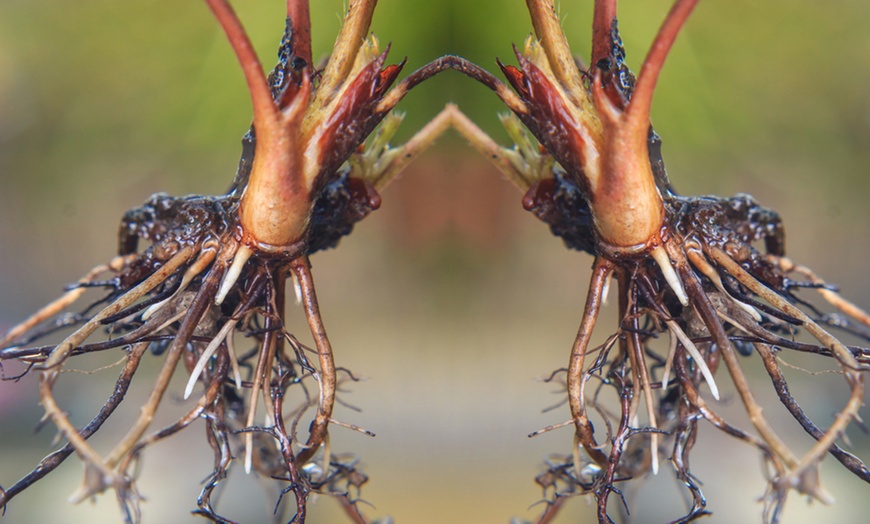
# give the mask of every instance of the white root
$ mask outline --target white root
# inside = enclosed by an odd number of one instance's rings
[[[152,305],[143,312],[141,320],[146,321],[167,304],[177,297],[187,288],[191,281],[211,264],[215,258],[217,253],[216,249],[203,247],[201,254],[191,265],[185,272],[179,286],[171,296],[159,302]]]
[[[253,254],[253,250],[245,245],[240,245],[229,268],[220,285],[218,292],[215,297],[215,304],[218,305],[222,304],[228,293],[232,289],[239,277],[246,263]]]
[[[294,291],[296,303],[298,305],[300,305],[302,301],[302,292],[301,287],[298,280],[294,274],[290,271],[289,275]]]
[[[601,295],[602,305],[605,306],[608,304],[608,300],[609,292],[610,288],[611,278],[605,278],[603,284]]]
[[[657,420],[655,415],[655,411],[652,394],[648,378],[646,375],[644,382],[644,393],[650,426],[654,429],[658,430]],[[659,468],[658,446],[659,438],[659,434],[656,432],[652,432],[651,435],[650,445],[651,449],[651,468],[653,475],[657,475]]]
[[[672,264],[669,256],[663,246],[659,245],[654,248],[650,253],[653,258],[661,270],[664,277],[670,287],[674,292],[682,305],[689,306],[689,300],[683,285]]]
[[[177,253],[159,269],[144,281],[120,297],[114,302],[102,310],[76,331],[70,335],[52,351],[45,363],[44,379],[53,381],[59,370],[55,369],[63,362],[71,351],[79,345],[101,326],[102,320],[117,314],[125,309],[166,280],[174,272],[191,257],[193,250],[192,246],[181,250]]]
[[[665,319],[666,324],[670,330],[679,340],[687,351],[695,361],[699,368],[705,380],[710,388],[712,396],[717,400],[720,400],[719,391],[713,376],[703,357],[695,345],[678,324],[672,320]]]
[[[237,321],[232,318],[224,324],[218,333],[207,346],[200,357],[191,373],[183,395],[184,400],[189,398],[199,378],[208,362],[225,339],[232,337],[232,333]]]
[[[748,313],[755,322],[762,322],[762,317],[758,311],[752,306],[738,300],[726,291],[719,275],[713,267],[703,256],[701,253],[695,250],[687,250],[687,257],[692,264],[705,275],[724,296],[730,299],[732,303],[736,305]]]

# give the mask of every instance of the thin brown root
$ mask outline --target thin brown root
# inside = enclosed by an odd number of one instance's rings
[[[785,471],[785,467],[780,458],[773,453],[764,441],[733,426],[711,409],[696,390],[688,371],[685,358],[678,352],[674,362],[674,368],[677,379],[684,391],[688,402],[697,409],[701,415],[718,429],[729,435],[749,444],[761,451],[767,459],[769,459],[775,470],[780,474]]]
[[[825,437],[825,433],[812,422],[792,396],[785,378],[779,366],[777,357],[772,347],[764,343],[755,343],[754,346],[759,354],[770,377],[781,402],[801,425],[808,434],[818,441]],[[832,455],[857,476],[866,482],[870,482],[870,469],[857,457],[845,451],[836,444],[832,444],[829,450]]]
[[[302,303],[309,326],[317,351],[320,367],[319,373],[314,376],[320,387],[320,394],[317,413],[311,424],[308,441],[298,454],[297,459],[300,464],[304,464],[310,460],[327,438],[329,421],[331,417],[335,401],[336,373],[332,350],[320,313],[308,258],[304,256],[296,259],[290,263],[290,269],[295,276],[302,292]]]
[[[377,435],[371,431],[354,424],[346,423],[330,418],[329,422],[344,428],[364,434],[371,437],[375,437]]]
[[[583,397],[584,382],[583,371],[587,350],[601,306],[601,294],[606,280],[612,270],[612,263],[601,257],[597,257],[595,262],[587,296],[583,317],[571,353],[567,376],[567,383],[570,409],[574,418],[576,435],[587,454],[601,467],[607,467],[608,457],[601,450],[595,441],[594,433],[585,408]]]
[[[53,381],[56,377],[57,369],[67,357],[70,352],[101,326],[101,321],[122,311],[131,305],[137,300],[161,284],[192,256],[194,247],[185,247],[179,251],[159,269],[141,283],[120,297],[114,302],[102,310],[79,329],[68,337],[55,348],[49,356],[44,365],[46,369],[44,378]]]
[[[552,425],[547,426],[539,430],[537,430],[527,435],[530,438],[536,437],[538,436],[560,428],[565,427],[574,423],[573,418],[564,422]]]
[[[782,459],[788,469],[793,470],[798,464],[798,460],[774,431],[763,414],[763,410],[754,397],[748,382],[741,368],[732,345],[716,312],[715,308],[704,291],[701,283],[685,261],[678,265],[678,270],[683,278],[692,301],[693,306],[714,339],[753,425],[773,452]]]
[[[538,524],[549,524],[554,520],[559,513],[565,502],[567,502],[570,497],[566,496],[558,496],[558,493],[557,496],[552,502],[548,503],[547,508],[535,523]]]
[[[206,390],[195,406],[173,424],[140,440],[120,464],[119,471],[126,472],[133,461],[137,459],[143,450],[149,446],[181,431],[199,418],[208,406],[215,402],[225,379],[229,367],[226,356],[222,355],[219,359],[213,376]]]
[[[78,432],[79,437],[86,440],[102,427],[103,423],[110,417],[123,400],[143,355],[148,347],[148,343],[134,344],[129,351],[127,361],[117,381],[113,393],[99,412],[84,429]],[[32,472],[7,489],[0,491],[0,508],[4,507],[13,497],[48,474],[59,466],[70,455],[76,450],[75,446],[70,442],[60,449],[43,459]]]
[[[346,495],[341,495],[337,497],[346,514],[354,524],[369,524],[369,522],[360,511],[356,504]]]
[[[203,272],[214,260],[217,254],[217,247],[213,245],[203,245],[200,250],[200,255],[188,268],[183,275],[180,283],[177,289],[173,292],[171,296],[151,306],[142,313],[142,320],[146,321],[154,315],[157,311],[180,295],[186,289],[196,276]]]
[[[742,268],[723,251],[717,248],[712,248],[711,255],[725,270],[754,293],[785,313],[802,321],[806,330],[820,342],[830,349],[840,363],[851,392],[849,400],[824,435],[800,460],[799,464],[792,465],[790,473],[779,481],[781,487],[796,487],[802,490],[808,489],[809,493],[824,500],[825,494],[819,485],[806,486],[801,478],[814,473],[809,469],[818,463],[836,441],[857,414],[862,402],[864,388],[863,383],[863,376],[857,369],[859,364],[845,345],[820,327],[809,317],[798,308],[789,303],[777,293],[763,284]]]
[[[88,479],[95,479],[93,475],[86,474],[86,483],[78,493],[71,499],[75,502],[82,500],[94,493],[105,489],[107,483],[118,489],[125,489],[125,480],[112,471],[110,466],[86,440],[93,431],[88,434],[84,431],[80,432],[74,427],[66,415],[59,407],[52,392],[53,382],[47,379],[44,372],[40,382],[40,396],[46,416],[50,417],[59,430],[67,439],[70,445],[78,454],[85,464],[86,470],[98,470],[99,485],[95,486],[89,484]],[[137,367],[142,355],[148,346],[147,342],[134,345],[131,351],[127,366],[125,366],[125,372],[130,372],[130,378]],[[120,403],[120,399],[116,402]]]
[[[45,306],[25,320],[11,329],[0,341],[0,348],[5,347],[16,339],[36,326],[60,312],[78,300],[87,290],[86,285],[91,283],[104,272],[111,270],[118,271],[133,259],[135,255],[116,257],[107,264],[96,266],[78,281],[78,286],[72,289],[57,299]]]
[[[670,379],[670,375],[677,346],[678,339],[670,327],[668,333],[669,337],[668,352],[662,373],[661,384],[662,390],[666,390],[668,387]]]
[[[796,264],[788,258],[769,255],[769,258],[773,260],[784,272],[788,273],[794,271],[808,279],[814,284],[818,285],[817,290],[827,302],[845,314],[860,322],[866,326],[870,327],[870,313],[868,313],[853,303],[844,298],[835,291],[826,287],[827,283],[816,275],[812,270],[805,266]]]
[[[148,399],[141,409],[139,417],[123,439],[115,447],[107,457],[106,463],[113,467],[120,463],[123,458],[136,444],[150,425],[180,359],[194,331],[202,318],[212,305],[215,293],[226,268],[225,261],[218,260],[203,280],[200,288],[192,302],[188,311],[181,323],[176,336],[168,348],[164,363],[158,375]]]

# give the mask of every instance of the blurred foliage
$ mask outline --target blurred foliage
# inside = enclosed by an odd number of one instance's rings
[[[231,122],[242,128],[250,115],[241,76],[221,33],[201,2],[160,1],[120,2],[105,0],[23,2],[7,0],[0,7],[0,53],[2,57],[3,141],[10,141],[39,120],[44,133],[71,134],[86,144],[116,130],[131,148],[146,140],[179,141],[179,129],[194,146],[207,147],[232,132]],[[717,127],[747,133],[772,117],[782,121],[795,112],[794,120],[777,122],[777,128],[820,149],[866,130],[867,99],[862,88],[867,84],[870,43],[862,34],[870,9],[864,2],[704,2],[697,10],[668,63],[656,103],[656,121],[660,127],[674,127],[665,135],[670,141],[689,140],[688,147],[713,143]],[[530,30],[521,1],[485,0],[476,1],[380,1],[373,31],[393,45],[393,59],[409,56],[409,71],[446,52],[461,54],[493,70],[495,56],[511,62],[511,41],[520,45]],[[460,100],[468,113],[485,116],[499,107],[485,89],[448,74],[442,84],[436,82],[408,101],[408,107],[435,110],[448,100]],[[624,2],[620,22],[631,64],[639,64],[669,1]],[[240,2],[237,7],[266,65],[270,64],[282,22],[282,2]],[[315,55],[326,56],[339,24],[340,3],[323,1],[313,5]],[[587,56],[590,2],[561,2],[566,32],[578,55]],[[753,142],[760,151],[776,144],[777,135]],[[414,123],[429,117],[413,111]]]
[[[43,194],[47,185],[61,196],[106,171],[157,173],[185,191],[219,191],[230,177],[239,138],[251,117],[242,77],[221,32],[201,2],[158,0],[127,2],[100,0],[31,2],[7,0],[0,4],[0,150],[4,184],[31,195]],[[870,9],[866,2],[738,1],[701,3],[669,59],[654,104],[654,120],[670,154],[678,147],[680,158],[705,158],[706,177],[743,168],[754,171],[757,158],[795,158],[798,166],[811,162],[843,176],[843,186],[867,185],[861,168],[870,159],[862,146],[870,128],[870,105],[865,87],[870,79],[870,41],[864,28]],[[512,63],[511,42],[521,45],[530,29],[522,2],[483,0],[474,2],[382,0],[372,29],[385,42],[392,42],[392,61],[408,56],[407,72],[444,53],[461,54],[496,72],[495,56]],[[494,113],[502,109],[488,90],[447,72],[408,97],[406,133],[418,127],[448,101],[456,101],[485,128],[500,135]],[[620,24],[631,64],[637,68],[670,2],[666,0],[623,3]],[[268,68],[283,24],[282,2],[248,2],[236,6]],[[577,55],[588,57],[589,1],[562,1],[564,26]],[[339,26],[340,2],[320,1],[313,6],[315,56],[325,57]],[[799,183],[811,183],[809,175],[801,173]]]

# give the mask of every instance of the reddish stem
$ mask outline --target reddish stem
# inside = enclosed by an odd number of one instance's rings
[[[273,129],[277,127],[277,109],[274,104],[262,67],[251,42],[235,12],[226,0],[205,0],[226,33],[229,42],[241,65],[252,100],[254,126],[260,134],[264,132],[266,127]]]
[[[649,116],[652,99],[657,81],[665,60],[672,45],[683,24],[691,13],[698,0],[677,0],[662,25],[644,61],[627,111],[628,117],[626,125],[633,128],[645,138],[649,127]]]
[[[596,0],[594,8],[593,25],[592,50],[591,61],[590,67],[594,67],[600,60],[610,57],[610,50],[612,42],[611,35],[613,23],[616,18],[616,0]]]
[[[293,55],[304,60],[307,65],[311,66],[312,62],[311,33],[311,27],[309,7],[309,0],[287,0],[287,18],[291,21],[293,33]]]

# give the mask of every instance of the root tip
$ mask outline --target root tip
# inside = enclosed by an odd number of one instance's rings
[[[230,290],[235,284],[239,277],[244,266],[248,260],[253,255],[253,251],[248,247],[242,244],[238,249],[215,297],[215,304],[219,306],[223,302]]]
[[[651,251],[651,255],[660,268],[665,279],[678,298],[680,302],[684,307],[689,305],[689,301],[688,296],[679,277],[676,272],[666,251],[663,246],[659,245]]]

